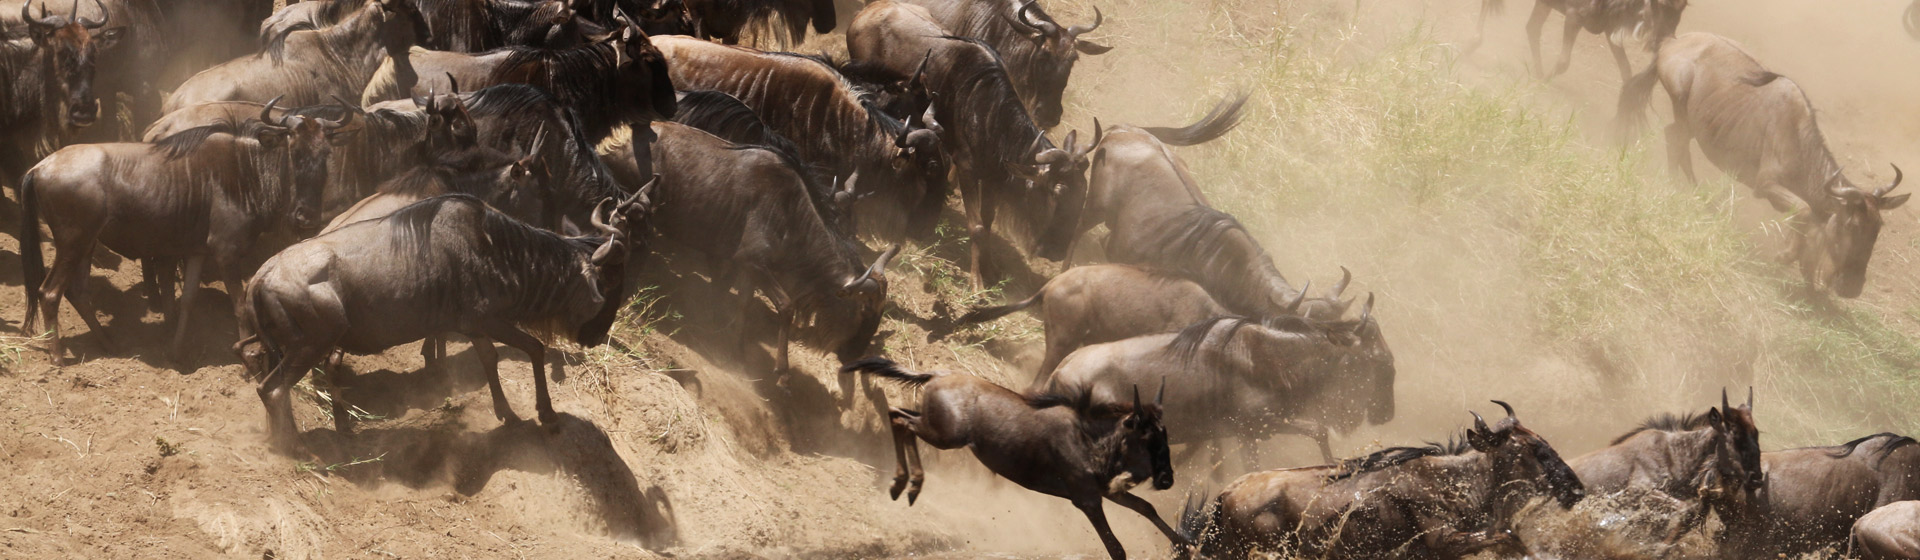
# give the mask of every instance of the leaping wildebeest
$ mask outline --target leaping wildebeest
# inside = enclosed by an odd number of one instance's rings
[[[372,0],[338,25],[318,30],[302,30],[285,35],[258,54],[238,58],[199,72],[180,85],[167,98],[162,111],[169,113],[184,107],[218,101],[262,101],[278,97],[291,106],[308,106],[329,103],[337,99],[357,99],[386,57],[406,58],[410,48],[428,35],[420,15],[406,0]]]
[[[595,346],[603,343],[624,300],[625,265],[631,231],[650,209],[644,188],[622,201],[607,200],[591,217],[595,237],[565,237],[521,223],[466,195],[446,195],[417,202],[385,218],[358,222],[293,246],[265,262],[249,284],[239,323],[247,335],[236,346],[255,375],[265,375],[258,392],[267,413],[270,440],[277,451],[290,453],[299,446],[291,399],[292,386],[337,349],[358,354],[372,353],[443,332],[460,332],[472,339],[486,371],[496,416],[510,422],[518,421],[499,383],[494,339],[524,352],[531,358],[539,422],[550,425],[558,419],[550,401],[545,372],[545,344],[528,330]],[[338,399],[334,405],[336,428],[351,431],[350,416]]]
[[[1782,212],[1789,212],[1795,230],[1790,248],[1781,256],[1798,262],[1803,278],[1814,290],[1829,290],[1843,298],[1858,297],[1864,288],[1868,264],[1884,220],[1881,213],[1903,205],[1911,195],[1888,196],[1903,178],[1896,165],[1891,183],[1869,190],[1858,187],[1846,177],[1823,138],[1810,99],[1793,80],[1769,71],[1732,40],[1706,33],[1688,33],[1664,43],[1651,66],[1631,79],[1621,94],[1618,120],[1624,128],[1632,128],[1642,118],[1656,80],[1665,87],[1673,104],[1674,122],[1665,129],[1670,165],[1694,182],[1690,144],[1696,141],[1708,159]]]
[[[35,334],[36,315],[45,319],[52,335],[48,348],[56,361],[63,359],[58,310],[62,298],[71,303],[92,332],[107,336],[83,292],[95,248],[101,245],[125,257],[185,263],[185,287],[178,316],[170,318],[176,330],[171,349],[175,359],[183,358],[184,342],[191,325],[189,317],[204,268],[210,264],[238,306],[249,250],[264,232],[285,225],[297,232],[312,232],[321,226],[321,199],[327,176],[327,165],[335,132],[347,123],[295,116],[271,118],[271,103],[258,120],[237,125],[219,124],[187,130],[154,144],[124,143],[74,145],[52,154],[24,175],[20,189],[23,215],[19,234],[27,309],[22,331]],[[40,225],[43,216],[56,248],[50,276],[42,257]]]
[[[1128,387],[1169,376],[1183,389],[1165,408],[1170,422],[1178,427],[1172,443],[1196,443],[1238,437],[1250,464],[1256,463],[1253,443],[1282,432],[1312,436],[1324,457],[1331,461],[1327,430],[1348,431],[1364,421],[1379,425],[1393,419],[1396,370],[1392,354],[1377,323],[1371,319],[1371,294],[1357,321],[1320,321],[1287,315],[1256,321],[1233,317],[1208,318],[1174,333],[1150,335],[1083,347],[1066,357],[1049,378],[1037,379],[1029,391],[1076,396],[1097,405],[1124,402]]]
[[[29,14],[27,5],[23,2],[20,15],[27,28],[26,36],[16,38],[0,33],[0,128],[7,131],[4,144],[0,144],[0,181],[11,181],[42,156],[56,150],[82,129],[94,124],[100,113],[100,101],[92,94],[98,54],[112,46],[121,36],[120,28],[105,28],[107,21],[96,21],[78,17],[78,3],[68,16],[48,15],[43,3],[38,17]]]
[[[1688,0],[1536,0],[1527,27],[1534,74],[1547,80],[1557,76],[1569,69],[1573,47],[1581,30],[1599,35],[1607,42],[1617,64],[1623,81],[1632,74],[1625,48],[1622,43],[1628,35],[1644,38],[1648,51],[1656,51],[1663,42],[1673,37]],[[1565,19],[1561,57],[1551,73],[1547,72],[1541,57],[1541,31],[1547,17],[1551,11],[1561,12]],[[1486,19],[1503,11],[1505,0],[1484,0],[1476,29],[1476,36],[1465,49],[1471,51],[1483,42]]]
[[[884,0],[867,5],[849,27],[847,41],[850,58],[919,79],[931,97],[931,108],[944,128],[941,137],[950,154],[967,216],[972,280],[976,289],[989,284],[983,247],[1003,201],[1012,209],[1011,216],[1028,223],[1037,234],[1033,254],[1051,260],[1064,260],[1078,224],[1087,189],[1088,153],[1101,142],[1097,124],[1090,142],[1079,145],[1077,131],[1067,133],[1063,145],[1055,146],[1029,112],[1016,91],[1007,67],[993,48],[977,39],[957,37],[934,21],[926,8]]]
[[[861,263],[856,240],[833,230],[816,209],[809,177],[794,155],[759,146],[741,146],[678,123],[654,123],[651,166],[661,185],[651,199],[670,210],[655,216],[649,224],[656,235],[702,253],[715,273],[715,285],[736,287],[744,319],[747,308],[761,306],[755,292],[765,294],[775,307],[777,333],[774,345],[776,378],[783,387],[790,373],[788,356],[790,335],[796,323],[817,315],[813,322],[834,333],[832,351],[844,365],[864,356],[880,325],[888,291],[885,268],[900,247],[891,247],[867,266]],[[602,147],[616,176],[631,182],[638,178],[640,168],[627,145],[617,143]],[[749,343],[742,328],[742,347]]]
[[[729,94],[753,109],[766,124],[797,145],[802,161],[822,167],[833,177],[858,180],[852,187],[859,196],[878,193],[882,199],[869,205],[891,202],[906,218],[909,232],[917,236],[931,233],[945,204],[948,181],[947,158],[934,121],[926,120],[924,113],[901,121],[878,107],[871,93],[857,88],[828,64],[812,58],[721,45],[684,36],[653,37],[653,42],[667,58],[674,85],[687,91],[711,90]]]
[[[1255,552],[1284,550],[1301,557],[1332,559],[1461,559],[1486,550],[1524,554],[1524,546],[1510,529],[1513,516],[1534,499],[1547,498],[1569,509],[1586,495],[1581,481],[1543,437],[1523,426],[1506,404],[1496,400],[1509,414],[1489,427],[1476,412],[1474,424],[1460,441],[1417,447],[1395,447],[1333,465],[1273,470],[1243,475],[1202,508],[1190,503],[1181,518],[1182,530],[1198,540],[1197,556],[1204,558],[1241,558]]]
[[[1238,124],[1245,97],[1219,103],[1202,119],[1182,128],[1115,126],[1107,130],[1093,154],[1089,193],[1078,229],[1070,238],[1079,239],[1096,225],[1106,224],[1111,232],[1105,242],[1105,254],[1111,262],[1131,264],[1181,275],[1201,285],[1224,306],[1243,316],[1264,317],[1297,313],[1318,318],[1338,318],[1349,305],[1337,299],[1347,283],[1344,278],[1330,297],[1308,297],[1302,305],[1291,305],[1305,293],[1286,281],[1263,246],[1231,215],[1213,208],[1184,163],[1168,146],[1191,146],[1219,138]]]
[[[901,0],[925,9],[940,26],[957,36],[975,38],[992,47],[1001,57],[1018,93],[1038,124],[1049,129],[1059,124],[1063,112],[1062,99],[1073,68],[1081,54],[1101,55],[1112,48],[1080,37],[1100,27],[1103,18],[1098,8],[1094,8],[1094,21],[1089,25],[1063,26],[1033,0],[1018,1],[1000,0]]]
[[[989,321],[1038,305],[1046,339],[1045,353],[1035,378],[1043,381],[1067,355],[1081,347],[1141,336],[1175,331],[1208,318],[1234,315],[1233,311],[1223,306],[1199,284],[1170,274],[1124,264],[1096,264],[1073,267],[1052,278],[1031,296],[1024,300],[1000,306],[977,308],[960,318],[959,323],[968,324]],[[1349,275],[1333,288],[1330,298],[1337,299],[1347,285]],[[1298,306],[1279,309],[1294,315]],[[1296,303],[1305,303],[1303,298],[1296,298]]]
[[[1664,542],[1670,543],[1703,524],[1708,513],[1717,511],[1723,520],[1746,514],[1758,504],[1765,480],[1756,424],[1753,419],[1751,391],[1746,403],[1738,407],[1731,406],[1723,390],[1721,406],[1700,414],[1656,416],[1637,428],[1614,439],[1610,446],[1575,458],[1568,462],[1592,495],[1611,495],[1632,489],[1657,493],[1681,505],[1682,516],[1670,526]]]
[[[916,500],[925,478],[915,437],[939,449],[969,448],[987,469],[1032,491],[1067,499],[1088,517],[1113,560],[1125,560],[1126,553],[1108,525],[1103,508],[1106,499],[1145,516],[1178,547],[1186,545],[1189,539],[1169,526],[1148,502],[1128,492],[1135,486],[1150,481],[1152,489],[1165,490],[1175,483],[1166,424],[1162,422],[1160,403],[1167,391],[1163,382],[1153,403],[1142,402],[1138,385],[1131,388],[1131,402],[1093,403],[1072,396],[1019,393],[973,375],[948,372],[910,373],[885,358],[867,358],[844,367],[841,371],[873,374],[921,390],[919,409],[892,407],[889,414],[898,467],[890,492],[896,500],[904,489],[910,505]]]

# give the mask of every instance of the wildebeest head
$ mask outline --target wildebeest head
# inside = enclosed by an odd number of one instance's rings
[[[586,317],[575,332],[575,341],[587,347],[597,346],[606,342],[613,322],[624,303],[625,266],[629,253],[634,249],[628,246],[632,232],[651,210],[650,194],[660,177],[655,175],[647,183],[623,200],[605,199],[594,208],[588,220],[597,232],[605,238],[585,264],[585,275],[596,295],[574,311],[574,318]]]
[[[1080,53],[1098,55],[1110,51],[1111,47],[1080,39],[1080,35],[1098,29],[1104,18],[1096,6],[1094,22],[1087,26],[1061,26],[1032,0],[1027,1],[1018,5],[1012,17],[1002,15],[1013,28],[1031,41],[1037,52],[1028,66],[1026,81],[1032,93],[1028,95],[1036,123],[1043,128],[1051,128],[1060,122],[1063,111],[1061,100],[1071,72]]]
[[[43,83],[50,92],[58,95],[58,99],[42,99],[51,106],[65,106],[59,113],[62,130],[88,127],[96,121],[100,112],[100,104],[91,91],[98,52],[109,48],[119,40],[124,28],[105,28],[108,18],[106,7],[95,0],[103,18],[97,22],[79,16],[79,0],[74,1],[70,17],[49,16],[45,2],[41,4],[38,18],[29,13],[31,2],[23,3],[20,16],[29,29],[30,38],[41,55]]]
[[[264,106],[258,118],[265,126],[259,140],[263,147],[270,149],[284,148],[285,168],[294,193],[290,218],[292,227],[298,232],[309,233],[316,231],[326,223],[320,218],[333,144],[345,141],[346,126],[353,119],[354,112],[346,112],[340,121],[288,114],[277,119],[271,117],[279,98],[275,97]]]
[[[1029,182],[1030,188],[1041,189],[1054,197],[1056,207],[1050,224],[1037,242],[1036,252],[1046,258],[1060,260],[1071,245],[1073,236],[1079,232],[1078,224],[1088,189],[1088,171],[1092,159],[1088,156],[1100,143],[1103,137],[1103,129],[1096,117],[1091,141],[1084,145],[1078,144],[1078,130],[1069,131],[1060,147],[1047,146],[1044,132],[1036,138],[1028,150],[1032,157],[1032,163],[1008,163],[1009,169]]]
[[[433,152],[442,153],[468,149],[478,145],[478,127],[467,108],[464,100],[458,94],[458,83],[449,72],[447,76],[452,91],[442,94],[431,88],[426,96],[417,96],[411,99],[427,116],[425,147]]]
[[[1378,324],[1371,316],[1374,297],[1370,292],[1367,297],[1358,320],[1353,328],[1352,335],[1355,342],[1353,353],[1343,359],[1342,365],[1347,374],[1363,380],[1368,423],[1376,425],[1384,424],[1392,420],[1395,414],[1394,386],[1397,373],[1392,352],[1385,339]]]
[[[1553,498],[1563,507],[1570,508],[1585,496],[1584,486],[1573,471],[1544,438],[1523,426],[1507,403],[1495,400],[1508,414],[1490,428],[1477,412],[1473,413],[1475,424],[1466,434],[1471,448],[1488,456],[1491,464],[1491,479],[1487,482],[1493,493],[1489,498],[1496,519],[1507,519],[1533,498],[1543,496]]]
[[[1162,421],[1164,395],[1166,388],[1164,377],[1154,402],[1150,404],[1142,403],[1138,386],[1133,387],[1133,402],[1127,413],[1121,420],[1121,427],[1127,431],[1109,460],[1119,462],[1119,467],[1110,485],[1122,486],[1150,480],[1154,489],[1163,490],[1174,485],[1174,474],[1170,456],[1169,437]],[[1122,492],[1126,488],[1111,488]]]
[[[1716,450],[1717,474],[1725,485],[1740,490],[1749,501],[1764,485],[1765,477],[1761,462],[1761,451],[1758,444],[1758,430],[1752,414],[1753,398],[1751,388],[1746,403],[1738,407],[1731,406],[1724,388],[1722,394],[1722,406],[1708,411],[1708,423],[1713,430],[1720,447]]]
[[[1674,37],[1683,12],[1687,6],[1688,0],[1646,0],[1642,7],[1639,25],[1644,26],[1636,30],[1647,38],[1647,49],[1654,52],[1663,41]]]
[[[413,2],[402,0],[374,0],[362,9],[379,11],[375,20],[378,27],[376,37],[380,45],[391,57],[404,57],[410,48],[416,45],[432,43],[431,33],[425,18]]]
[[[859,304],[858,325],[852,336],[843,342],[835,352],[842,363],[849,363],[864,357],[881,322],[886,302],[889,285],[885,269],[901,248],[896,244],[885,251],[859,276],[845,279],[835,294],[839,298],[853,301]]]
[[[677,93],[670,76],[666,57],[652,42],[646,32],[628,18],[623,11],[616,11],[616,18],[623,24],[616,50],[620,53],[619,68],[621,79],[619,90],[633,101],[646,101],[651,120],[670,121],[677,112]]]
[[[1899,185],[1904,176],[1896,165],[1895,176],[1889,184],[1871,191],[1863,190],[1854,186],[1836,171],[1826,180],[1832,211],[1826,212],[1825,223],[1813,224],[1814,230],[1802,248],[1801,265],[1807,279],[1816,289],[1829,288],[1843,298],[1857,297],[1862,291],[1866,277],[1866,270],[1883,223],[1881,212],[1897,208],[1906,202],[1910,195],[1887,196],[1890,191]]]
[[[924,209],[943,204],[948,191],[949,173],[948,157],[941,138],[944,128],[935,118],[933,107],[929,104],[919,113],[910,117],[894,141],[896,149],[889,172],[898,179],[889,182],[895,184],[920,185],[923,198],[920,207]],[[937,214],[915,212],[916,219],[937,218]]]

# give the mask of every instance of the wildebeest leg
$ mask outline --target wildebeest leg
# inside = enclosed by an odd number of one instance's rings
[[[532,367],[536,393],[536,409],[539,420],[543,425],[552,426],[556,424],[558,419],[550,401],[545,369],[546,362],[545,347],[541,341],[510,324],[500,323],[485,326],[487,335],[527,354]]]
[[[268,433],[270,444],[274,451],[290,455],[297,448],[298,432],[291,405],[291,388],[317,363],[322,359],[328,348],[318,348],[302,345],[291,349],[261,384],[257,391],[266,409],[269,429]]]
[[[1691,150],[1692,135],[1686,123],[1685,107],[1675,103],[1675,122],[1666,127],[1666,137],[1670,172],[1685,177],[1689,184],[1697,186],[1698,182],[1692,165]]]
[[[916,436],[926,440],[937,448],[952,449],[965,444],[957,444],[942,434],[928,433],[926,426],[922,423],[922,412],[900,408],[891,408],[889,414],[890,418],[895,419],[908,430],[911,435],[907,440],[906,453],[909,475],[907,490],[909,505],[915,503],[924,483],[925,475],[917,445],[912,436]]]
[[[189,319],[196,301],[207,257],[196,255],[188,258],[185,265],[184,279],[179,300],[177,313],[171,317],[175,335],[169,348],[169,354],[172,360],[177,361],[184,359],[185,343],[188,332]],[[228,286],[229,291],[241,292],[235,283]]]
[[[1183,547],[1191,544],[1187,538],[1168,525],[1149,502],[1127,492],[1123,492],[1107,496],[1108,499],[1145,517],[1151,522],[1178,547]]]
[[[486,336],[468,333],[473,349],[480,362],[487,381],[495,412],[497,418],[508,424],[518,423],[520,419],[512,410],[499,380],[498,369],[498,355],[493,340]]]
[[[1541,33],[1547,16],[1551,9],[1546,3],[1537,1],[1527,25],[1527,31],[1535,75],[1544,78],[1546,70],[1541,55]]]
[[[1616,36],[1612,34],[1603,35],[1608,45],[1620,71],[1623,84],[1630,80],[1632,76],[1630,61],[1624,47]]]
[[[91,267],[90,261],[77,261],[75,268],[67,278],[65,298],[74,308],[81,319],[88,327],[90,331],[100,336],[104,343],[110,347],[114,346],[112,334],[104,329],[97,316],[96,310],[92,306],[85,288],[85,282],[89,279]]]
[[[961,183],[962,201],[967,218],[969,237],[969,271],[972,277],[973,290],[979,291],[985,285],[984,276],[987,272],[983,256],[983,242],[990,228],[989,222],[992,214],[990,197],[986,196],[986,186],[970,177],[963,177]]]
[[[1098,497],[1092,500],[1078,499],[1073,500],[1074,506],[1082,511],[1088,518],[1112,559],[1117,560],[1126,560],[1125,551],[1118,539],[1113,533],[1104,514],[1103,503]]]
[[[350,413],[344,395],[347,382],[350,376],[343,363],[345,351],[337,349],[330,353],[326,361],[326,368],[329,375],[329,382],[333,390],[331,397],[331,408],[336,426],[336,431],[343,435],[349,435],[353,433],[353,419]]]
[[[1564,73],[1570,66],[1572,51],[1581,31],[1581,26],[1575,18],[1567,15],[1563,28],[1563,46],[1560,58],[1553,72],[1546,77],[1550,79]]]
[[[889,491],[890,499],[897,500],[909,481],[909,468],[908,457],[909,449],[917,447],[917,441],[907,422],[907,411],[897,408],[891,408],[888,413],[889,417],[889,425],[894,442],[897,467],[895,476]],[[910,506],[917,495],[910,495]]]
[[[791,299],[773,280],[772,276],[756,269],[756,273],[767,280],[765,285],[769,286],[768,295],[774,306],[776,313],[775,367],[776,385],[783,387],[787,386],[790,373],[789,349],[794,320],[794,312]]]
[[[56,240],[56,251],[53,265],[47,278],[43,280],[41,288],[41,313],[51,334],[49,342],[49,353],[56,364],[66,364],[59,320],[59,305],[62,300],[75,301],[67,297],[68,292],[84,285],[84,281],[90,269],[91,255],[96,241],[90,239],[76,239],[65,248]],[[83,320],[92,320],[88,314],[81,313]]]
[[[1305,436],[1315,441],[1324,461],[1331,465],[1335,460],[1330,451],[1330,433],[1323,425],[1312,421],[1295,419],[1285,422],[1279,433],[1288,433]]]

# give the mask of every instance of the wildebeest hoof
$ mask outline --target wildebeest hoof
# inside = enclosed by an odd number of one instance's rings
[[[920,486],[917,484],[913,484],[907,494],[907,500],[910,506],[914,505],[917,501],[917,497],[920,492]]]
[[[559,420],[558,416],[554,411],[548,410],[539,411],[538,417],[541,425],[550,429],[557,429]]]
[[[898,479],[895,479],[890,489],[890,500],[898,500],[906,485],[906,481],[903,477]]]

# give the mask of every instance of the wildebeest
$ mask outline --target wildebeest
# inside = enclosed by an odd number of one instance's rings
[[[755,110],[764,122],[796,145],[804,162],[826,168],[830,176],[859,179],[852,187],[860,196],[875,192],[906,211],[910,232],[918,237],[931,233],[945,204],[948,181],[947,159],[934,122],[920,117],[903,122],[881,110],[870,94],[857,88],[827,64],[811,58],[720,45],[687,37],[667,36],[652,40],[669,61],[674,85],[687,90],[715,90],[731,95]]]
[[[1124,401],[1126,388],[1170,376],[1183,390],[1165,407],[1171,425],[1177,426],[1173,443],[1196,443],[1228,438],[1241,438],[1251,461],[1252,443],[1278,433],[1296,433],[1315,438],[1323,455],[1331,461],[1327,430],[1349,431],[1364,421],[1379,425],[1393,419],[1395,372],[1392,352],[1371,315],[1371,295],[1357,321],[1317,321],[1294,316],[1278,316],[1260,322],[1231,316],[1203,320],[1174,333],[1151,335],[1083,347],[1065,358],[1049,378],[1037,379],[1030,391],[1077,396],[1097,405]]]
[[[166,16],[155,0],[0,0],[0,36],[28,37],[40,26],[27,23],[67,16],[74,21],[83,20],[112,27],[94,30],[96,47],[89,55],[91,68],[87,70],[91,95],[102,100],[101,112],[110,117],[117,115],[118,100],[124,95],[130,103],[127,108],[135,126],[158,116],[160,101],[157,86],[168,78],[161,73],[166,69],[196,62],[179,52],[182,43],[164,27]],[[120,126],[102,126],[81,130],[80,141],[93,142],[123,140]],[[80,55],[83,51],[77,48],[62,56]],[[38,16],[26,16],[28,9],[38,11]],[[61,79],[76,80],[78,76],[66,75]],[[103,41],[110,32],[112,40]]]
[[[1182,275],[1196,282],[1228,309],[1245,316],[1266,317],[1290,312],[1286,308],[1303,294],[1283,277],[1262,245],[1231,215],[1213,208],[1184,164],[1167,146],[1190,146],[1219,138],[1238,124],[1244,97],[1218,103],[1204,118],[1184,128],[1113,126],[1095,149],[1085,212],[1073,238],[1083,237],[1090,228],[1105,223],[1111,231],[1105,246],[1106,257],[1113,262],[1132,264]],[[1339,317],[1347,307],[1337,292],[1330,297],[1310,298],[1296,311],[1317,318]]]
[[[604,343],[618,310],[624,306],[624,269],[630,232],[649,209],[645,187],[624,201],[607,201],[591,218],[597,237],[565,237],[520,223],[468,195],[448,195],[417,202],[383,219],[358,222],[292,246],[265,263],[250,282],[240,320],[243,331],[252,333],[237,344],[253,373],[265,375],[258,390],[268,415],[269,436],[276,451],[289,452],[297,448],[297,426],[292,414],[291,388],[336,348],[352,353],[371,353],[447,331],[461,332],[473,340],[488,378],[496,416],[510,422],[518,421],[499,386],[494,339],[527,353],[533,367],[538,417],[542,425],[556,422],[544,373],[545,345],[528,331],[569,338],[589,347]],[[333,410],[337,429],[350,432],[351,417],[338,399]]]
[[[1670,164],[1693,182],[1690,144],[1697,141],[1709,160],[1771,203],[1777,211],[1791,212],[1795,233],[1785,258],[1798,260],[1804,280],[1815,290],[1829,290],[1844,298],[1858,297],[1864,287],[1868,265],[1883,222],[1882,213],[1904,204],[1910,195],[1887,196],[1902,180],[1897,166],[1891,183],[1868,191],[1846,178],[1820,132],[1811,102],[1795,81],[1767,70],[1732,40],[1706,33],[1687,33],[1665,43],[1658,52],[1653,64],[1626,84],[1619,103],[1621,123],[1630,125],[1642,116],[1656,79],[1665,87],[1673,104],[1674,122],[1665,129]]]
[[[1084,346],[1173,331],[1208,318],[1233,315],[1233,311],[1221,305],[1198,284],[1169,274],[1128,265],[1100,264],[1073,267],[1054,277],[1027,299],[1005,305],[975,309],[959,319],[961,323],[976,323],[994,320],[1020,310],[1043,304],[1041,319],[1045,330],[1046,346],[1044,357],[1036,373],[1036,380],[1044,380],[1068,354]],[[1334,288],[1330,297],[1337,300],[1351,276],[1345,276]],[[1304,297],[1295,301],[1304,304]]]
[[[127,258],[184,261],[186,286],[171,351],[180,358],[202,269],[209,263],[237,303],[246,273],[244,256],[263,232],[285,224],[296,231],[312,231],[320,226],[320,206],[333,133],[346,123],[299,117],[270,118],[264,109],[260,121],[202,127],[177,134],[156,144],[125,143],[76,145],[57,151],[25,174],[20,188],[23,213],[20,235],[23,275],[28,304],[22,330],[34,334],[36,314],[44,318],[53,334],[48,348],[56,361],[64,359],[57,311],[63,297],[71,303],[92,332],[106,335],[83,293],[94,248],[100,244]],[[40,251],[40,218],[44,216],[57,249],[49,276]]]
[[[578,115],[587,137],[596,142],[607,137],[615,126],[671,119],[676,111],[675,82],[660,51],[636,27],[628,26],[619,34],[597,42],[564,49],[513,47],[476,55],[448,52],[415,50],[408,57],[395,56],[376,73],[360,95],[366,105],[418,96],[433,91],[454,91],[456,87],[481,88],[498,84],[530,84],[544,91]]]
[[[1534,72],[1542,78],[1552,78],[1568,70],[1574,44],[1581,30],[1600,35],[1608,44],[1617,63],[1623,82],[1631,75],[1630,65],[1622,42],[1627,34],[1645,38],[1648,51],[1656,51],[1664,41],[1673,37],[1682,14],[1687,5],[1687,0],[1536,0],[1527,27]],[[1552,72],[1547,72],[1541,57],[1541,30],[1550,11],[1560,11],[1565,19],[1561,57]],[[1484,27],[1487,17],[1500,13],[1504,6],[1504,0],[1484,0],[1475,38],[1468,46],[1469,52],[1484,40]]]
[[[405,3],[420,13],[431,40],[422,40],[423,46],[437,50],[460,52],[480,52],[512,45],[556,47],[572,46],[589,34],[601,31],[598,25],[576,20],[573,6],[563,0],[394,0]],[[279,38],[295,31],[321,29],[335,25],[366,5],[367,0],[310,0],[305,2],[289,4],[261,23],[257,34],[262,45],[270,45]]]
[[[1089,143],[1079,146],[1077,132],[1069,132],[1063,147],[1053,144],[1020,100],[1004,63],[991,47],[975,39],[956,37],[936,23],[925,8],[882,0],[863,9],[847,30],[850,58],[886,68],[903,75],[921,75],[936,114],[946,130],[941,137],[951,156],[968,219],[971,246],[970,269],[976,289],[987,284],[982,243],[990,234],[1000,203],[1006,202],[1015,210],[1011,215],[1033,225],[1038,234],[1034,253],[1046,259],[1063,260],[1077,226],[1086,192],[1087,155],[1101,140],[1097,129]]]
[[[889,413],[898,466],[890,493],[896,500],[904,488],[910,505],[916,500],[924,480],[916,437],[939,449],[969,448],[990,471],[1030,490],[1066,499],[1087,516],[1113,559],[1124,560],[1126,553],[1106,522],[1102,500],[1109,500],[1145,516],[1176,545],[1185,546],[1189,539],[1168,526],[1149,503],[1128,491],[1149,480],[1156,491],[1170,488],[1174,483],[1167,427],[1162,421],[1160,403],[1166,393],[1164,383],[1152,404],[1142,402],[1138,386],[1131,387],[1131,402],[1093,403],[1074,397],[1047,393],[1024,395],[973,375],[939,372],[907,372],[885,358],[868,358],[846,366],[841,371],[868,373],[921,389],[919,409],[892,407]]]
[[[460,152],[435,155],[433,160],[404,172],[383,183],[374,194],[356,203],[335,217],[320,231],[322,235],[353,223],[387,216],[411,204],[428,198],[449,194],[464,194],[474,196],[491,207],[520,221],[538,226],[547,216],[545,194],[538,177],[547,171],[537,164],[542,152],[541,137],[535,136],[534,145],[524,150],[522,155],[504,153],[485,146],[473,146]],[[549,230],[558,230],[553,226],[543,226]]]
[[[265,47],[260,54],[242,57],[202,71],[182,83],[167,99],[162,110],[169,113],[187,106],[219,101],[262,101],[280,96],[290,106],[317,105],[339,99],[357,99],[376,70],[390,56],[403,59],[415,43],[426,37],[426,29],[419,13],[403,0],[373,0],[337,25],[323,29],[296,31]]]
[[[747,146],[762,146],[773,152],[794,159],[793,165],[804,174],[817,212],[830,228],[841,235],[850,237],[855,234],[850,209],[862,196],[845,189],[836,189],[832,178],[823,176],[826,171],[805,161],[797,145],[769,125],[740,100],[722,92],[703,90],[681,93],[677,112],[672,122],[695,128],[736,144]],[[630,146],[636,150],[651,148],[634,140]],[[639,151],[634,158],[640,160]]]
[[[106,22],[78,17],[78,3],[68,16],[48,15],[42,3],[40,16],[30,15],[24,2],[20,13],[28,31],[22,39],[0,35],[0,112],[0,128],[7,131],[0,153],[0,181],[10,181],[44,155],[60,147],[76,132],[93,124],[99,116],[100,104],[92,93],[98,53],[111,47],[121,36],[119,28],[105,28]]]
[[[941,27],[956,36],[975,38],[992,47],[1001,57],[1018,93],[1038,124],[1049,129],[1059,124],[1063,111],[1062,98],[1072,70],[1080,54],[1099,55],[1110,51],[1110,47],[1080,38],[1101,25],[1103,19],[1098,8],[1094,8],[1095,18],[1091,25],[1062,26],[1034,0],[1019,2],[1004,0],[900,0],[924,8]]]
[[[1475,423],[1459,441],[1422,447],[1395,447],[1333,465],[1273,470],[1244,475],[1229,485],[1202,510],[1191,504],[1182,516],[1182,530],[1196,539],[1200,557],[1241,558],[1252,552],[1284,550],[1302,557],[1337,559],[1427,558],[1455,559],[1490,550],[1524,554],[1524,546],[1509,527],[1513,516],[1535,498],[1548,498],[1569,509],[1586,495],[1581,481],[1544,438],[1523,426],[1507,404],[1497,401],[1509,415],[1490,427],[1474,412]]]
[[[1852,529],[1851,554],[1867,560],[1920,560],[1920,500],[1908,500],[1885,505],[1875,509],[1855,522]]]
[[[1665,541],[1669,542],[1700,526],[1709,512],[1718,510],[1723,520],[1746,514],[1747,509],[1756,505],[1765,480],[1756,424],[1753,419],[1751,391],[1747,402],[1737,408],[1730,405],[1723,390],[1721,406],[1702,414],[1662,415],[1648,420],[1641,426],[1614,439],[1610,446],[1568,461],[1590,493],[1598,495],[1614,494],[1632,489],[1655,492],[1683,505],[1684,515],[1671,526]]]
[[[1724,520],[1728,530],[1724,553],[1728,558],[1754,558],[1797,554],[1844,544],[1854,523],[1876,507],[1900,501],[1920,499],[1920,447],[1913,438],[1883,432],[1835,446],[1801,448],[1763,453],[1762,466],[1766,474],[1764,501],[1746,515]]]
[[[694,35],[704,39],[718,39],[729,45],[737,44],[751,25],[769,25],[776,14],[786,25],[787,39],[796,45],[804,40],[806,29],[810,23],[816,33],[823,34],[833,31],[837,23],[837,17],[834,0],[681,0],[695,30]]]
[[[900,247],[889,248],[869,266],[862,265],[855,240],[832,230],[816,211],[807,175],[793,156],[762,147],[737,145],[696,129],[674,123],[655,123],[651,168],[662,181],[651,199],[669,210],[652,217],[651,228],[658,236],[703,253],[715,275],[715,284],[737,288],[744,318],[746,308],[761,306],[754,292],[764,293],[773,304],[778,331],[774,345],[776,378],[784,385],[789,373],[788,346],[794,324],[816,314],[819,324],[835,333],[833,351],[844,365],[864,356],[881,322],[889,286],[884,269]],[[615,175],[634,182],[640,170],[627,145],[613,144],[604,152]]]

